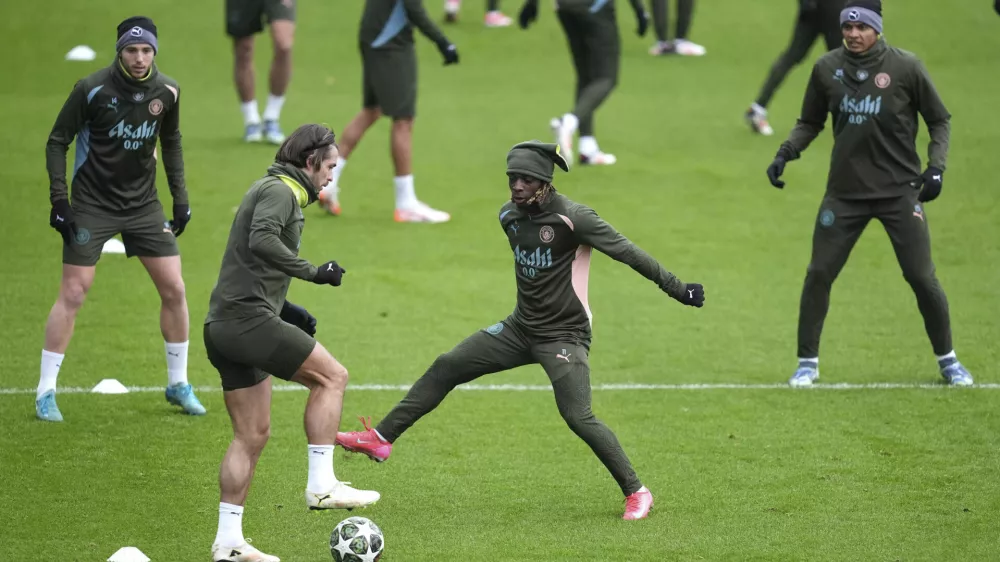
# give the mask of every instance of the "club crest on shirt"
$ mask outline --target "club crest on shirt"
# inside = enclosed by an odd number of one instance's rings
[[[162,112],[163,108],[163,103],[158,99],[153,99],[148,106],[149,113],[154,116],[158,115]]]
[[[135,102],[141,102],[144,98],[144,93],[142,92],[135,92],[132,97]]]
[[[555,235],[554,229],[550,226],[546,225],[541,228],[539,232],[539,235],[542,242],[547,244],[553,242]]]
[[[858,70],[856,74],[857,78],[859,81],[863,81],[867,79],[869,75],[867,71],[865,70]]]
[[[874,80],[875,84],[878,88],[883,89],[889,86],[891,82],[891,78],[889,74],[884,72],[881,72],[875,76]]]

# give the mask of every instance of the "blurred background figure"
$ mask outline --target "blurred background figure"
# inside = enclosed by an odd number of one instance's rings
[[[484,25],[487,27],[507,27],[511,25],[514,20],[501,12],[499,8],[499,0],[486,0],[486,10],[484,18]],[[444,5],[445,15],[445,21],[448,23],[457,23],[461,5],[461,0],[446,0]]]
[[[693,14],[694,0],[677,0],[677,16],[674,36],[674,40],[668,40],[668,15],[669,9],[668,0],[651,0],[651,5],[654,27],[657,38],[657,42],[649,50],[650,54],[656,56],[674,54],[686,56],[702,56],[706,54],[706,48],[687,39]]]

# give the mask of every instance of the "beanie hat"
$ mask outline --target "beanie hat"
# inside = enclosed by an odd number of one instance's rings
[[[848,0],[840,15],[840,25],[850,22],[857,22],[865,24],[874,29],[877,33],[881,34],[883,30],[882,9],[881,0]]]
[[[560,152],[558,145],[534,140],[520,143],[511,148],[507,156],[507,174],[523,174],[548,183],[552,182],[555,164],[565,171],[569,171],[568,163]]]
[[[133,16],[121,22],[117,28],[117,33],[116,52],[121,52],[126,46],[134,44],[148,44],[152,46],[154,54],[158,52],[157,37],[157,29],[152,19],[144,16]]]

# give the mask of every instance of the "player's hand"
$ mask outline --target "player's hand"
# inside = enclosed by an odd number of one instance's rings
[[[780,189],[784,187],[785,183],[784,181],[779,179],[782,174],[783,174],[786,163],[785,157],[780,156],[776,156],[772,163],[771,163],[767,169],[767,176],[773,186]]]
[[[649,21],[649,17],[648,13],[644,10],[636,13],[637,21],[637,28],[636,32],[639,37],[644,37],[648,29]]]
[[[537,19],[538,9],[538,5],[537,0],[528,0],[522,7],[518,15],[519,26],[523,29],[527,29],[531,23],[532,23]]]
[[[61,199],[52,203],[52,208],[50,214],[50,226],[59,232],[68,247],[76,234],[76,224],[70,204],[67,199]]]
[[[943,171],[930,165],[923,174],[921,178],[923,187],[918,196],[919,202],[927,202],[932,201],[939,196],[943,186]]]
[[[173,204],[173,218],[169,224],[171,230],[176,237],[179,237],[184,231],[191,218],[191,210],[189,204]]]
[[[346,270],[339,266],[336,261],[329,261],[319,267],[315,276],[312,282],[319,284],[328,284],[334,286],[340,286],[342,281],[342,277]]]
[[[685,285],[682,296],[677,300],[683,304],[699,308],[703,307],[705,299],[705,294],[703,285],[690,283]]]
[[[286,300],[280,312],[280,320],[297,327],[310,336],[314,336],[316,332],[317,319],[310,314],[307,310]]]
[[[459,60],[459,54],[455,45],[446,43],[439,46],[439,50],[444,58],[444,65],[458,64]]]

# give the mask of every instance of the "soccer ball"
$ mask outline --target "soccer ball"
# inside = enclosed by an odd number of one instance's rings
[[[377,562],[381,557],[384,547],[384,541],[381,529],[372,521],[366,518],[355,516],[341,521],[334,529],[331,535],[330,542],[331,553],[335,562]]]

